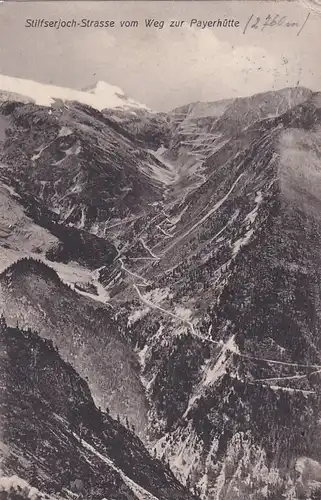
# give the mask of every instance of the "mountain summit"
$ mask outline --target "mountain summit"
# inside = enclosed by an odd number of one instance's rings
[[[95,86],[88,91],[83,91],[41,83],[30,80],[13,77],[4,75],[0,75],[0,101],[9,99],[14,100],[20,100],[16,97],[24,97],[39,105],[46,106],[51,106],[58,99],[64,101],[76,101],[87,105],[99,110],[107,108],[112,109],[140,109],[147,110],[147,107],[124,95],[124,92],[118,87],[114,86],[102,81],[97,82]],[[5,94],[1,95],[3,90]]]

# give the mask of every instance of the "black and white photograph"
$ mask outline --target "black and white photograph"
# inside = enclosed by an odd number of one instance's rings
[[[0,1],[0,500],[321,500],[321,0],[248,1],[43,1]]]

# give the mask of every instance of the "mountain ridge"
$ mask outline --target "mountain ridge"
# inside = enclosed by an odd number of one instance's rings
[[[115,246],[110,261],[103,263],[95,252],[91,266],[92,283],[79,290],[73,277],[70,289],[65,289],[57,276],[53,281],[43,264],[59,268],[57,252],[49,256],[40,247],[39,262],[19,263],[1,274],[1,304],[12,328],[17,321],[58,342],[62,357],[74,365],[82,376],[87,376],[95,399],[100,392],[118,391],[117,398],[109,400],[111,412],[127,415],[154,454],[169,463],[178,480],[206,500],[267,500],[318,499],[321,491],[318,410],[321,402],[318,389],[321,360],[318,332],[321,319],[319,242],[321,234],[320,217],[320,94],[296,87],[219,104],[219,117],[212,102],[209,106],[210,117],[202,104],[199,117],[194,105],[182,107],[178,113],[151,115],[143,110],[134,117],[125,110],[96,111],[75,102],[69,108],[49,111],[31,104],[6,102],[0,107],[6,119],[5,140],[1,142],[2,180],[17,192],[28,218],[52,233],[49,222],[55,218],[63,231],[75,231],[84,238],[84,249],[90,250],[88,234],[94,234]],[[68,178],[68,168],[89,176],[95,187],[91,192],[85,182],[78,198],[69,191],[80,186]],[[104,289],[107,295],[101,307],[90,286],[94,282]],[[100,358],[102,352],[110,358],[107,372],[114,382],[108,386]],[[127,200],[128,179],[139,189]],[[108,337],[118,342],[121,355],[113,350]],[[125,394],[129,399],[125,408],[116,406]],[[42,190],[38,181],[40,173],[48,188]],[[71,267],[73,255],[68,255],[65,271]],[[110,212],[111,201],[118,205],[116,213]],[[9,240],[6,252],[16,255]],[[113,186],[112,174],[122,172]],[[86,358],[76,360],[76,349]],[[92,199],[101,211],[93,211]],[[118,387],[127,372],[126,384]],[[149,196],[140,196],[149,188]],[[78,265],[89,266],[83,259]],[[31,265],[27,274],[22,268]]]
[[[119,87],[114,86],[102,81],[97,82],[90,90],[82,91],[72,89],[64,87],[60,87],[48,84],[41,84],[35,81],[12,77],[4,75],[0,75],[0,87],[2,91],[9,92],[12,97],[18,98],[21,96],[39,105],[48,106],[54,105],[57,99],[59,104],[59,100],[63,101],[77,101],[91,106],[99,110],[106,108],[117,108],[132,109],[134,114],[135,108],[140,109],[149,110],[146,106],[139,103],[130,98],[127,98]]]

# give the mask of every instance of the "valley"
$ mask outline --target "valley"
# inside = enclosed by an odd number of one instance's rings
[[[15,93],[18,87],[3,77],[0,111],[0,241],[0,310],[3,315],[3,377],[10,375],[2,409],[3,447],[9,454],[0,452],[7,477],[15,474],[52,500],[76,498],[94,499],[193,500],[318,500],[321,496],[320,397],[321,347],[319,338],[321,311],[319,242],[321,235],[320,204],[321,101],[318,94],[300,86],[233,100],[189,104],[167,113],[156,113],[128,98],[122,100],[114,88],[100,81],[92,93],[42,87],[41,101],[35,102],[36,83],[26,82],[24,99]],[[43,465],[44,457],[60,462],[64,453],[70,455],[69,470],[73,477],[60,486]],[[11,407],[20,409],[21,390],[29,392],[33,386],[35,393],[29,401],[36,419],[33,425],[28,412],[21,422]],[[32,425],[38,438],[21,442],[19,427]],[[38,365],[31,362],[31,347],[42,355],[41,378],[34,379]],[[67,486],[82,474],[86,474],[81,493]],[[77,427],[70,430],[73,406],[81,413]],[[44,383],[48,369],[55,392],[49,394]],[[46,428],[53,430],[49,439]]]

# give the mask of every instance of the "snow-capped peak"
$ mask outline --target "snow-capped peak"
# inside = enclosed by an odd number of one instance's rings
[[[111,109],[143,109],[148,110],[147,107],[126,96],[122,90],[116,86],[110,85],[106,82],[100,81],[92,88],[85,91],[76,90],[68,88],[39,83],[34,81],[4,75],[0,75],[0,92],[10,93],[12,98],[17,99],[17,95],[29,98],[33,102],[39,105],[50,106],[54,103],[55,99],[59,99],[63,101],[76,101],[90,106],[99,110],[108,108]]]
[[[84,91],[89,92],[93,94],[110,92],[112,91],[116,94],[123,95],[124,97],[124,93],[123,90],[119,87],[112,85],[100,80],[95,83],[95,84],[83,89]]]

